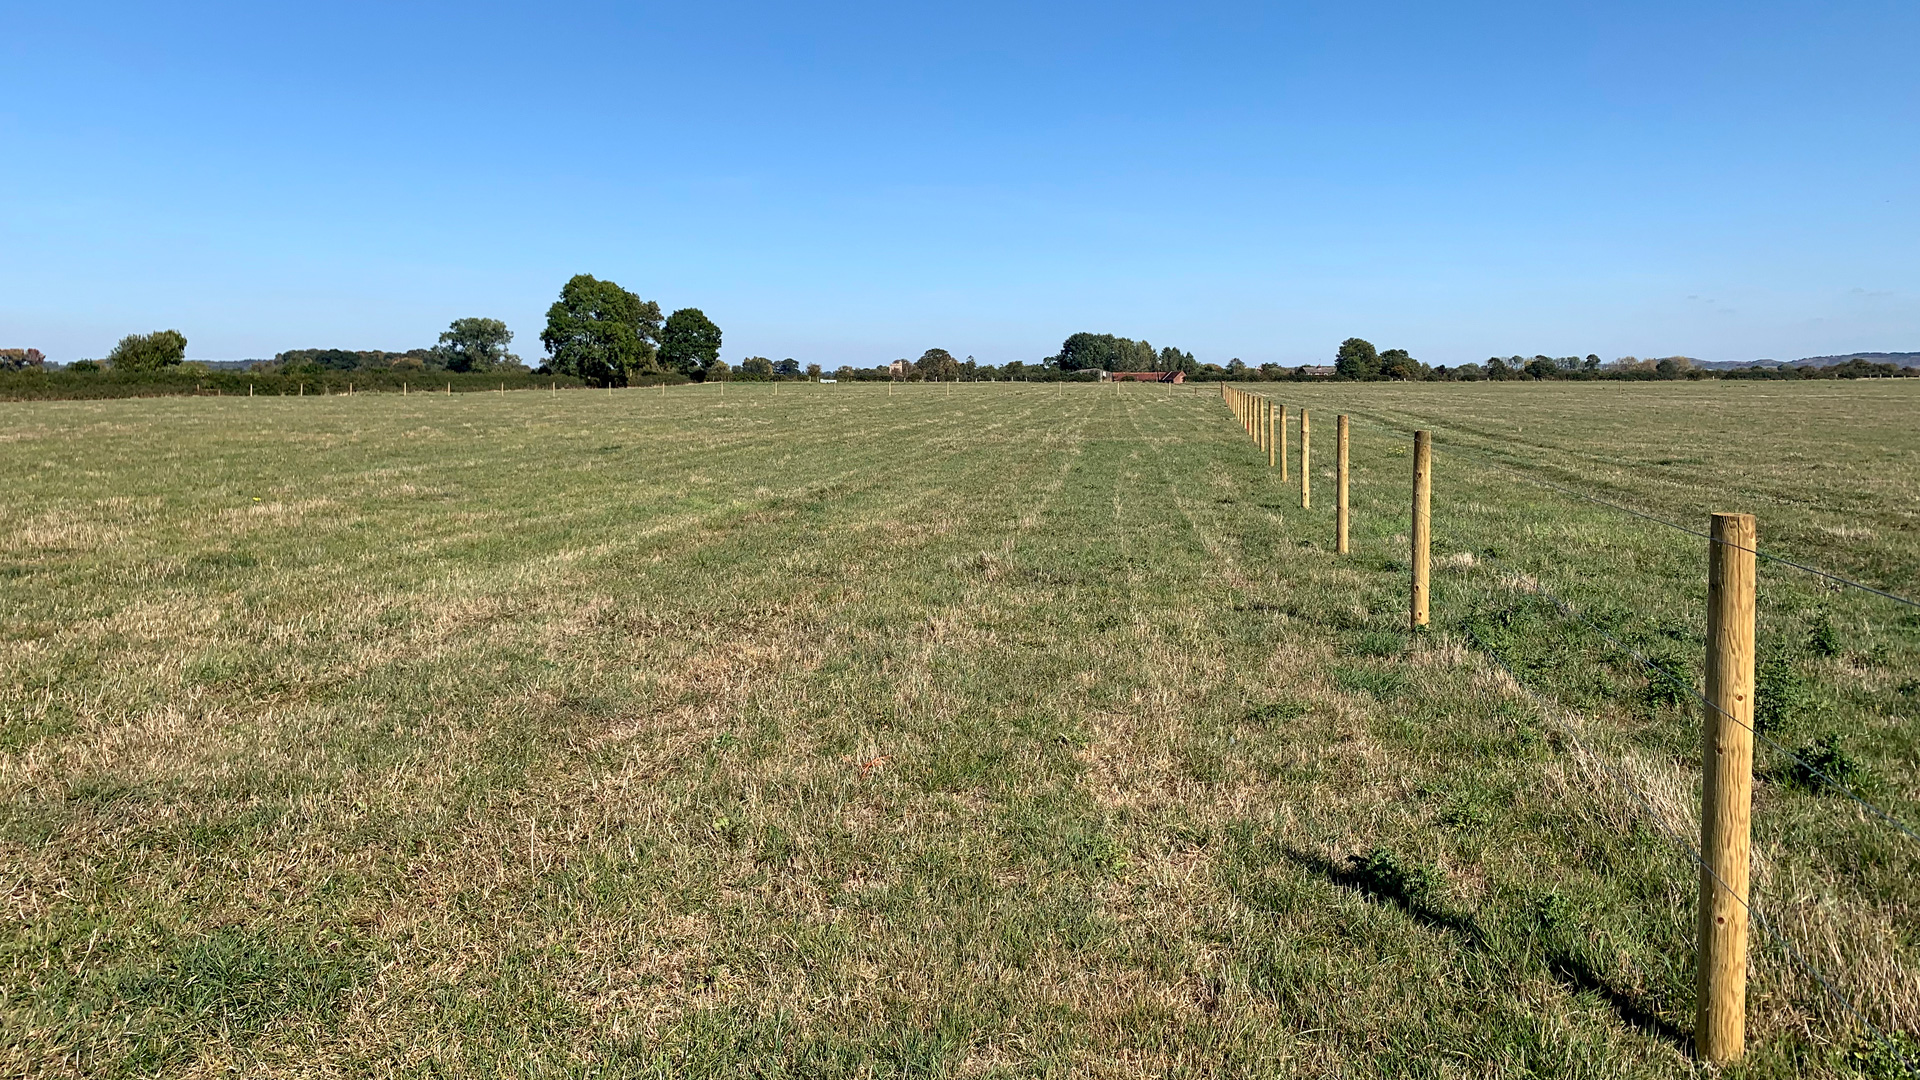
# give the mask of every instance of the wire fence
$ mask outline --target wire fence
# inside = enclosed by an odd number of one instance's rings
[[[1578,751],[1645,812],[1658,833],[1701,870],[1703,904],[1708,882],[1734,899],[1785,958],[1866,1031],[1876,1045],[1909,1076],[1920,1076],[1920,1061],[1855,1002],[1866,995],[1847,992],[1808,959],[1804,950],[1779,931],[1760,909],[1716,873],[1697,845],[1675,832],[1644,791],[1557,714],[1564,707],[1527,682],[1468,620],[1460,625],[1466,636]],[[1586,612],[1531,578],[1510,572],[1504,577],[1510,594],[1522,589],[1547,601],[1565,622],[1591,630],[1611,648],[1633,659],[1651,680],[1661,680],[1721,719],[1732,720],[1758,740],[1863,812],[1867,820],[1920,845],[1920,833],[1894,812],[1870,800],[1833,772],[1776,740],[1759,726],[1723,709],[1687,679],[1634,646]],[[1682,525],[1655,514],[1556,483],[1470,447],[1451,447],[1524,482],[1698,539],[1722,543],[1710,534]],[[1757,559],[1796,570],[1839,586],[1907,607],[1920,608],[1920,603],[1897,593],[1754,547],[1726,544],[1731,548],[1752,553]],[[1399,438],[1414,438],[1414,429],[1374,415],[1356,424]],[[1487,552],[1484,556],[1509,567],[1498,555]]]

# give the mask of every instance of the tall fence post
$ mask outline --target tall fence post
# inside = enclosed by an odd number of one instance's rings
[[[1336,416],[1337,442],[1336,541],[1336,554],[1347,554],[1349,550],[1349,419],[1345,413]]]
[[[1429,624],[1429,615],[1431,500],[1431,431],[1419,430],[1415,432],[1413,467],[1414,471],[1411,540],[1411,573],[1410,626],[1414,631]]]
[[[1265,419],[1265,437],[1269,469],[1275,465],[1275,406],[1270,400],[1267,404]]]
[[[1300,496],[1302,509],[1310,507],[1310,426],[1309,411],[1303,407],[1300,411],[1299,420],[1300,442]]]
[[[1717,513],[1712,516],[1707,611],[1706,697],[1710,705],[1703,720],[1703,777],[1701,819],[1701,869],[1698,929],[1696,1055],[1712,1063],[1734,1062],[1743,1056],[1746,1003],[1752,756],[1755,661],[1756,529],[1753,515]]]
[[[1280,478],[1283,483],[1289,479],[1289,467],[1287,445],[1287,427],[1286,408],[1283,403],[1279,408],[1279,456]]]

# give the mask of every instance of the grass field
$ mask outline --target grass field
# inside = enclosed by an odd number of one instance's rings
[[[1690,1073],[1694,867],[1663,830],[1697,836],[1698,714],[1539,590],[1692,678],[1701,666],[1705,542],[1530,483],[1512,469],[1704,529],[1709,510],[1752,510],[1766,548],[1912,597],[1920,587],[1920,383],[1267,387],[1315,410],[1315,507],[1265,467],[1212,392],[1148,386],[751,387],[593,392],[0,403],[5,651],[0,696],[0,858],[10,911],[0,935],[0,1076],[1678,1076]],[[1755,812],[1757,906],[1869,1017],[1920,1052],[1919,846],[1762,749]],[[1764,564],[1760,616],[1765,724],[1908,823],[1920,820],[1920,620],[1911,609]],[[1749,1061],[1728,1076],[1892,1076],[1898,1067],[1775,946],[1755,935]],[[1408,426],[1436,430],[1434,632],[1405,635]],[[1332,413],[1354,414],[1354,554],[1332,555]],[[1554,705],[1545,709],[1499,672],[1476,638]]]

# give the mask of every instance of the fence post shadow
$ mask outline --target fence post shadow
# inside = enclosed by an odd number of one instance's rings
[[[1373,902],[1397,907],[1418,924],[1454,937],[1464,945],[1493,959],[1507,959],[1471,915],[1454,914],[1411,892],[1403,883],[1368,870],[1356,855],[1343,866],[1321,856],[1289,846],[1282,850],[1286,858],[1312,875]],[[1546,972],[1574,994],[1589,992],[1604,1001],[1624,1024],[1689,1056],[1693,1049],[1691,1036],[1666,1020],[1635,995],[1612,984],[1583,959],[1564,949],[1549,949],[1543,959]]]

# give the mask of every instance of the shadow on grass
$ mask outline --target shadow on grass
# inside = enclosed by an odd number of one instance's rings
[[[1287,858],[1310,873],[1375,902],[1397,907],[1417,924],[1452,935],[1470,947],[1497,959],[1498,951],[1472,917],[1450,913],[1432,901],[1430,879],[1418,871],[1405,870],[1378,856],[1354,857],[1343,865],[1290,847],[1283,850]],[[1662,1018],[1636,996],[1613,985],[1584,960],[1565,948],[1550,948],[1544,959],[1548,973],[1575,994],[1590,993],[1609,1004],[1621,1021],[1642,1034],[1690,1054],[1692,1045],[1690,1036]]]

